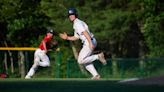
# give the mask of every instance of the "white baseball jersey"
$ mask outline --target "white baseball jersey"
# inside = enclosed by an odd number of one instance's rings
[[[80,20],[77,18],[74,20],[73,28],[74,30],[74,36],[81,39],[83,43],[87,40],[86,38],[82,33],[82,32],[87,31],[91,38],[95,37],[93,35],[89,30],[88,25],[84,22]]]
[[[79,51],[78,62],[79,64],[83,64],[85,67],[92,75],[93,76],[99,75],[94,67],[95,66],[91,63],[94,61],[98,59],[98,55],[91,55],[93,50],[93,48],[92,50],[89,46],[89,41],[88,43],[87,39],[83,34],[84,30],[85,32],[86,30],[91,38],[92,43],[96,48],[96,42],[97,44],[96,40],[91,32],[90,32],[88,27],[86,23],[82,21],[77,18],[74,20],[73,28],[74,30],[74,36],[82,40],[83,45],[84,44],[80,52]]]

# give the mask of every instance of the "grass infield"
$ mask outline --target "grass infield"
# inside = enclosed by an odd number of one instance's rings
[[[55,79],[47,78],[49,79],[42,78],[44,79],[38,78],[28,80],[22,79],[12,79],[8,78],[10,79],[0,79],[0,92],[76,92],[74,91],[79,92],[164,92],[164,85],[135,85],[125,84],[118,82],[121,80],[117,79],[105,79],[99,80],[81,79]]]

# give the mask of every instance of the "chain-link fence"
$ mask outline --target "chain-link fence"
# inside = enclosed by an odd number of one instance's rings
[[[107,59],[107,64],[108,65],[104,66],[97,60],[93,62],[94,65],[98,72],[101,76],[103,78],[140,78],[152,76],[157,76],[164,75],[164,58],[146,58],[142,59],[138,58],[109,58],[111,59]],[[59,51],[54,53],[55,52],[50,53],[50,55],[51,67],[41,69],[37,69],[42,71],[41,72],[37,72],[35,76],[33,77],[57,78],[87,78],[92,76],[85,70],[85,67],[79,65],[76,60],[71,58],[64,61],[63,62],[63,57],[61,52]],[[5,73],[6,73],[13,77],[20,78],[18,77],[24,78],[25,75],[33,64],[34,52],[35,51],[27,51],[29,50],[23,51],[22,50],[16,51],[11,51],[3,50],[4,51],[0,51],[0,74]],[[11,56],[10,54],[11,52]]]
[[[104,78],[124,78],[141,77],[139,78],[144,77],[156,76],[163,75],[164,73],[164,58],[148,58],[144,59],[134,58],[116,58],[112,59],[107,59],[108,64],[105,66],[102,65],[98,60],[93,62],[95,66],[95,67],[100,75]],[[82,68],[78,65],[77,61],[73,59],[68,59],[66,67],[66,77],[69,78],[78,78],[87,77],[91,75],[85,71],[83,71],[84,67]]]

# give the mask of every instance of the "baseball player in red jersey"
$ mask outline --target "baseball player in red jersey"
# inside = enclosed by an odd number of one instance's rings
[[[50,49],[52,42],[53,35],[54,33],[52,29],[49,29],[47,32],[46,36],[44,38],[40,44],[38,49],[35,51],[34,56],[34,63],[29,71],[25,77],[25,79],[30,79],[34,74],[38,66],[47,67],[51,66],[50,65],[50,61],[48,56],[47,55],[47,51]]]
[[[72,8],[71,7],[68,11],[68,15],[71,22],[73,22],[74,36],[69,36],[65,33],[60,34],[60,37],[65,40],[69,40],[74,41],[79,39],[82,40],[83,46],[78,56],[78,63],[84,66],[92,75],[93,76],[92,79],[96,79],[94,80],[100,79],[100,75],[99,75],[94,67],[94,65],[92,63],[93,61],[98,60],[103,64],[106,65],[106,61],[104,57],[104,55],[105,54],[101,53],[94,55],[92,55],[92,53],[94,49],[95,48],[97,43],[95,37],[94,39],[94,35],[90,32],[87,24],[79,19],[78,20],[77,13],[76,9]]]

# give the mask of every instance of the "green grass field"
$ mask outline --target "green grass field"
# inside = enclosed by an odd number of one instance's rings
[[[79,92],[164,92],[164,86],[156,85],[134,85],[122,84],[118,82],[120,80],[114,79],[111,80],[107,79],[98,80],[82,79],[44,79],[46,78],[42,79],[37,78],[39,79],[32,79],[28,80],[22,79],[0,79],[0,92],[76,92],[74,91]]]

